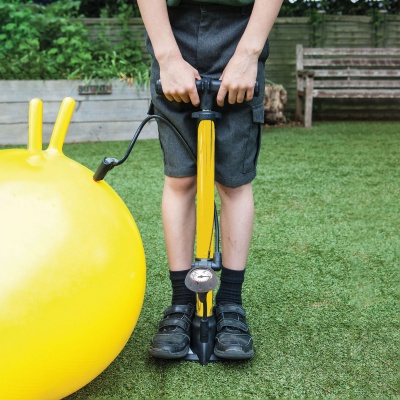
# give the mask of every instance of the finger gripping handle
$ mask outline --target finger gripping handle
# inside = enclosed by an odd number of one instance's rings
[[[203,80],[196,80],[196,87],[199,94],[206,93],[204,92],[213,93],[218,93],[221,84],[221,80],[206,78],[201,79]],[[156,93],[159,95],[164,95],[164,93],[162,87],[161,80],[157,80],[155,88],[156,88]],[[254,92],[254,96],[258,96],[259,94],[259,87],[258,82],[255,82]]]

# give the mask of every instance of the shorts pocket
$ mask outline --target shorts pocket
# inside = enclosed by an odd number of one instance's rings
[[[263,124],[264,124],[264,105],[265,104],[261,103],[260,104],[252,106],[253,120],[254,123]]]
[[[258,105],[252,106],[253,122],[256,124],[253,124],[250,130],[248,139],[246,147],[246,154],[243,167],[243,173],[247,174],[248,173],[255,171],[261,146],[261,126],[264,122],[264,107],[262,103]]]

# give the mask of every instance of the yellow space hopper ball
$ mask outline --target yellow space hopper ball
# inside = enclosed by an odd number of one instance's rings
[[[95,378],[115,359],[130,337],[137,322],[143,302],[145,287],[145,260],[142,242],[136,225],[126,205],[108,184],[103,181],[96,183],[90,170],[62,154],[62,147],[75,104],[73,98],[65,98],[61,105],[48,148],[42,152],[42,102],[37,98],[30,102],[28,149],[0,150],[0,399],[8,400],[19,399],[60,399],[79,389]]]

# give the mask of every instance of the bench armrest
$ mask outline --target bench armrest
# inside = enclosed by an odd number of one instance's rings
[[[298,77],[303,77],[307,76],[310,77],[314,77],[315,72],[311,70],[297,70],[296,72]]]

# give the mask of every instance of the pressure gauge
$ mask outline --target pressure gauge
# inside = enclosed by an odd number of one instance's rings
[[[211,269],[199,268],[197,269],[193,269],[190,273],[190,278],[197,283],[201,283],[209,281],[211,278],[212,280],[212,274]]]
[[[190,270],[187,275],[185,281],[185,285],[191,290],[197,293],[205,293],[211,290],[215,289],[218,284],[218,278],[215,272],[211,268],[205,267],[195,267]]]

